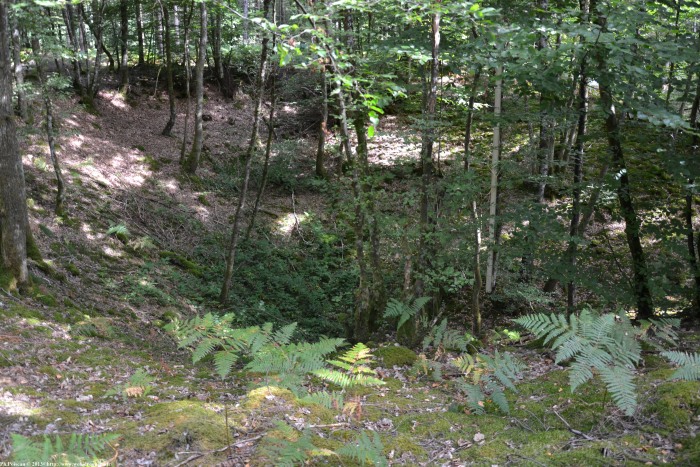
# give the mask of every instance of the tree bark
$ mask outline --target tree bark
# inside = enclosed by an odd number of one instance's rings
[[[13,89],[12,82],[13,68],[10,54],[11,44],[9,25],[9,8],[12,2],[2,1],[0,5],[0,172],[0,272],[10,280],[3,280],[2,287],[23,290],[29,283],[27,260],[28,219],[24,174],[16,133],[16,127],[13,115],[12,103]]]
[[[27,122],[29,118],[28,111],[27,102],[23,86],[24,80],[24,67],[21,60],[21,42],[19,26],[18,25],[17,12],[13,12],[11,26],[12,28],[12,48],[14,64],[14,75],[17,86],[17,95],[19,114],[23,121]]]
[[[493,135],[491,165],[491,177],[490,188],[488,232],[489,230],[489,249],[487,259],[487,265],[485,285],[485,293],[490,294],[494,291],[496,275],[496,258],[497,226],[498,188],[499,170],[501,147],[501,129],[499,119],[502,111],[503,69],[502,65],[498,65],[496,69],[496,81],[494,103],[494,116],[496,120],[493,131]]]
[[[227,256],[226,267],[220,298],[221,303],[226,303],[228,300],[239,239],[240,234],[241,222],[247,199],[252,160],[258,143],[258,136],[259,124],[265,85],[268,54],[269,37],[265,35],[262,40],[259,69],[256,78],[256,83],[254,115],[253,127],[246,154],[244,175],[238,203],[234,217],[231,238]],[[269,11],[271,0],[264,0],[263,9],[264,18],[267,18]]]
[[[164,41],[166,60],[166,75],[169,106],[169,118],[162,132],[162,135],[167,136],[171,136],[172,129],[175,123],[177,114],[176,107],[173,75],[172,54],[172,43],[169,10],[169,5],[161,1],[160,4],[165,26],[165,34]]]
[[[203,123],[202,119],[203,107],[203,86],[204,64],[206,55],[207,41],[207,13],[206,2],[200,2],[200,35],[197,62],[196,65],[196,89],[195,132],[192,150],[189,154],[185,162],[184,167],[185,172],[191,174],[195,173],[199,165],[203,143]]]
[[[121,92],[126,95],[128,93],[129,83],[128,51],[128,25],[129,21],[128,10],[128,4],[127,0],[120,0],[120,31],[121,61],[120,67],[121,79]]]
[[[185,115],[183,123],[183,136],[179,160],[179,164],[182,166],[185,162],[188,139],[188,128],[190,113],[190,103],[191,97],[190,93],[191,73],[189,50],[189,35],[191,22],[194,10],[194,0],[192,0],[188,11],[187,4],[185,4],[183,15],[184,15],[184,39],[184,47],[183,60],[186,72],[186,104]]]
[[[142,2],[138,0],[136,2],[136,27],[137,31],[138,51],[138,65],[142,67],[145,63],[144,46],[144,32],[143,25],[142,6]]]
[[[604,129],[606,134],[611,155],[611,163],[619,179],[617,193],[622,216],[625,221],[625,233],[632,261],[633,277],[633,290],[637,304],[637,319],[648,319],[654,316],[653,300],[649,286],[649,274],[644,251],[641,243],[640,232],[641,224],[637,215],[632,197],[628,171],[626,165],[623,148],[621,143],[620,124],[614,103],[611,87],[613,81],[605,55],[605,51],[600,49],[596,53],[600,74],[599,85],[601,106],[605,114],[605,122]],[[607,18],[600,13],[595,20],[600,27],[602,32],[606,32]]]
[[[326,178],[326,172],[324,164],[325,160],[325,144],[327,129],[327,124],[329,112],[328,109],[328,95],[326,71],[325,68],[321,71],[322,85],[321,83],[322,99],[322,105],[321,118],[319,126],[318,141],[315,166],[315,175],[319,178]]]

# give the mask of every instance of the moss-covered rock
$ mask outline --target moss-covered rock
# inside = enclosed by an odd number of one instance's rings
[[[377,349],[372,353],[379,359],[384,367],[390,368],[394,366],[409,366],[414,364],[418,357],[414,351],[402,346],[385,346]]]
[[[160,251],[159,256],[164,259],[166,259],[172,264],[197,277],[201,277],[203,274],[202,268],[194,262],[189,260],[182,255],[175,252],[169,251]]]

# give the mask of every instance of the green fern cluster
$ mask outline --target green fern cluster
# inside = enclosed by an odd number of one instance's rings
[[[276,466],[287,466],[306,465],[311,458],[318,457],[347,457],[356,461],[361,465],[385,466],[389,464],[383,454],[384,447],[377,433],[373,432],[371,437],[366,430],[361,431],[354,440],[346,444],[336,451],[318,447],[313,442],[313,436],[311,432],[303,431],[300,437],[293,428],[279,421],[276,428],[280,435],[266,441],[270,444],[263,447],[263,452],[266,457],[273,459]]]
[[[17,434],[11,434],[13,449],[13,460],[19,465],[85,465],[89,463],[99,464],[100,455],[109,445],[121,436],[117,434],[82,434],[72,433],[66,445],[60,436],[56,436],[53,440],[48,436],[44,436],[43,442],[35,441]]]
[[[370,366],[373,356],[369,348],[362,343],[358,343],[344,354],[335,360],[329,360],[326,362],[341,370],[324,368],[318,369],[312,372],[317,376],[338,386],[345,389],[356,386],[363,386],[384,385],[383,381],[375,377],[376,373]]]
[[[453,351],[467,352],[470,346],[476,339],[468,333],[459,332],[458,330],[448,328],[448,323],[447,319],[443,319],[439,325],[431,327],[423,340],[422,345],[424,351],[431,347],[435,349],[436,354],[442,354],[446,351],[452,350]]]
[[[401,328],[408,320],[419,314],[423,307],[430,301],[431,297],[419,297],[407,304],[393,298],[388,301],[383,317],[388,318],[398,318],[397,326],[397,330]]]
[[[514,382],[524,369],[524,365],[516,360],[508,353],[500,353],[496,350],[493,357],[483,354],[476,355],[464,354],[450,362],[465,374],[456,384],[466,395],[468,405],[474,413],[481,414],[485,412],[486,401],[491,400],[504,413],[508,414],[510,410],[505,393],[505,388],[517,393]]]
[[[538,338],[543,338],[545,344],[549,343],[556,352],[556,363],[572,360],[569,377],[572,392],[581,385],[593,378],[595,371],[604,382],[616,405],[627,415],[632,415],[637,408],[637,399],[634,369],[640,359],[641,347],[637,338],[638,334],[625,314],[618,315],[610,313],[599,315],[589,309],[584,309],[579,316],[551,315],[539,314],[524,316],[514,321],[531,332]]]
[[[156,380],[142,369],[138,369],[130,378],[128,382],[114,387],[105,393],[105,397],[116,395],[121,395],[123,399],[142,397],[146,397],[153,389],[152,383]]]
[[[334,352],[346,342],[342,339],[334,338],[324,338],[314,343],[291,343],[297,324],[293,323],[275,330],[273,323],[243,328],[232,328],[234,314],[229,314],[219,317],[209,314],[202,317],[197,317],[185,322],[175,320],[165,328],[174,334],[181,347],[190,347],[193,352],[193,364],[212,354],[217,375],[223,379],[227,377],[238,362],[245,362],[244,370],[265,375],[275,379],[275,384],[297,392],[301,385],[304,376],[325,367],[325,357]]]
[[[673,379],[677,379],[689,381],[700,381],[700,354],[696,353],[688,353],[677,351],[667,351],[662,353],[663,356],[676,365],[681,367],[675,371],[671,377]]]

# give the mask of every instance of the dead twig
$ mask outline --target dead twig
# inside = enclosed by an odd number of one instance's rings
[[[554,414],[564,423],[568,430],[574,434],[583,438],[590,441],[595,441],[596,439],[582,432],[571,427],[571,425],[555,410],[553,410]]]

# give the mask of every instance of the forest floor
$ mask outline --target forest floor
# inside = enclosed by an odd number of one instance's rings
[[[523,339],[512,341],[496,333],[486,343],[485,348],[506,348],[527,365],[515,392],[508,395],[512,413],[503,416],[489,403],[484,416],[471,413],[448,377],[435,381],[412,369],[415,353],[392,345],[377,349],[377,371],[386,384],[380,387],[349,389],[345,399],[358,402],[351,413],[301,403],[290,392],[266,385],[263,377],[237,373],[223,382],[215,376],[210,364],[192,365],[190,353],[180,350],[161,325],[173,316],[193,316],[200,309],[180,297],[178,274],[198,274],[197,265],[187,261],[203,228],[225,234],[233,209],[232,192],[212,169],[233,154],[242,154],[250,131],[250,101],[244,94],[230,102],[210,88],[205,112],[206,156],[197,177],[182,178],[177,164],[185,108],[181,105],[173,138],[160,136],[167,115],[167,101],[143,80],[128,99],[108,89],[96,100],[96,113],[86,112],[73,98],[58,102],[60,127],[59,150],[67,183],[67,218],[52,215],[54,182],[47,164],[43,133],[28,126],[20,129],[30,200],[32,230],[47,263],[30,265],[36,286],[32,296],[19,298],[0,290],[0,459],[11,459],[11,433],[42,440],[42,435],[116,432],[122,437],[104,457],[122,465],[270,465],[281,438],[297,441],[307,433],[316,449],[315,464],[354,465],[353,460],[329,454],[366,429],[379,434],[389,465],[696,465],[700,459],[700,383],[668,381],[673,369],[650,353],[639,371],[640,409],[630,418],[615,409],[601,382],[589,382],[573,394],[569,392],[567,369],[555,364],[549,354],[533,348]],[[273,191],[264,200],[265,219],[284,236],[290,219],[303,212],[323,209],[325,200],[317,195],[290,195]],[[417,143],[398,121],[389,119],[383,134],[374,139],[375,163],[391,165]],[[314,142],[296,140],[297,158],[313,164]],[[699,335],[690,333],[682,337],[687,350],[700,349]],[[170,288],[166,290],[150,276],[170,271]],[[140,369],[149,374],[139,382],[133,378]],[[284,431],[275,421],[285,422],[293,431]]]

